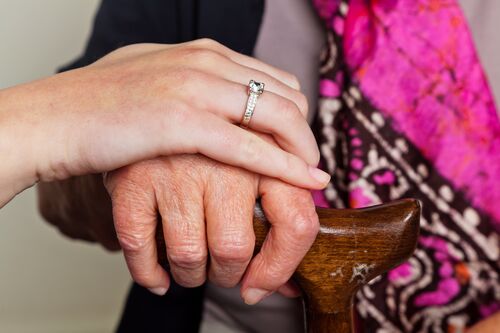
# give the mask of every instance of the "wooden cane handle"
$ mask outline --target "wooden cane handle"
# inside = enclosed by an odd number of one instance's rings
[[[407,259],[415,249],[419,230],[420,206],[418,200],[406,199],[386,204],[360,209],[317,209],[321,226],[320,231],[313,245],[295,272],[294,278],[304,293],[308,332],[313,333],[324,333],[328,332],[349,333],[353,332],[352,313],[352,302],[354,294],[369,281],[395,267]],[[254,229],[256,237],[256,252],[258,252],[264,241],[270,227],[260,206],[256,205],[254,217]],[[159,262],[166,265],[166,254],[163,236],[159,227],[157,235]]]

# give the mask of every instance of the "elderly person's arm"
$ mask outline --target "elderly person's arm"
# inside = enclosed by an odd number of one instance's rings
[[[312,199],[308,190],[297,188],[280,181],[216,162],[200,155],[180,155],[142,162],[110,173],[105,177],[105,184],[112,201],[115,228],[131,274],[135,281],[157,294],[164,294],[169,289],[170,277],[157,262],[155,232],[157,227],[163,228],[172,277],[180,284],[187,287],[199,286],[208,278],[219,286],[230,287],[242,281],[242,295],[247,303],[253,304],[277,290],[288,296],[295,296],[294,291],[286,283],[313,242],[319,226]],[[76,200],[66,208],[69,213],[75,207],[74,219],[46,206],[42,210],[47,218],[62,218],[69,222],[66,232],[74,236],[85,235],[109,248],[116,246],[109,208],[110,202],[104,198],[98,199],[104,194],[90,183],[67,183],[60,187],[57,198],[72,197]],[[253,209],[257,197],[261,197],[263,208],[272,225],[271,231],[260,253],[253,260],[254,236],[252,225]],[[48,200],[55,185],[40,184],[41,198],[45,205],[58,200]],[[90,190],[87,196],[84,190]]]
[[[247,303],[252,304],[275,291],[287,282],[313,242],[319,227],[318,219],[310,192],[284,183],[280,181],[216,162],[199,155],[180,155],[140,163],[108,174],[105,183],[112,200],[116,231],[131,273],[138,283],[160,293],[166,292],[169,282],[167,274],[158,264],[155,242],[155,232],[158,224],[163,230],[171,273],[175,280],[183,286],[192,287],[200,285],[208,278],[216,284],[226,287],[232,287],[242,280],[242,295]],[[272,225],[270,233],[258,255],[251,260],[255,243],[252,220],[256,197],[261,197],[263,209]]]

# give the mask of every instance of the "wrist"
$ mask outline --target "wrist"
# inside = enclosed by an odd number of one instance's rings
[[[2,162],[0,165],[0,207],[4,205],[17,194],[23,190],[33,185],[38,181],[37,177],[35,160],[34,147],[30,139],[31,133],[30,122],[26,115],[30,110],[25,110],[24,106],[26,99],[23,95],[20,88],[15,87],[0,91],[0,154]]]

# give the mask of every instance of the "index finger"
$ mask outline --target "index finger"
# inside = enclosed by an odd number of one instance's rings
[[[251,262],[243,279],[241,290],[242,297],[247,304],[255,304],[275,291],[288,281],[313,243],[319,229],[319,222],[312,197],[309,191],[295,187],[271,178],[263,178],[260,188],[262,206],[267,218],[271,224],[271,228],[260,251]]]
[[[134,281],[158,295],[162,295],[166,293],[170,285],[170,279],[168,273],[159,265],[155,238],[157,223],[157,208],[155,194],[153,189],[143,190],[124,176],[128,171],[127,167],[114,172],[114,177],[107,176],[105,183],[112,201],[114,222],[117,237],[122,249],[130,273]]]
[[[300,187],[312,189],[321,189],[327,186],[331,176],[320,169],[309,165],[302,159],[295,155],[285,151],[261,138],[253,133],[229,123],[217,116],[209,113],[201,113],[191,118],[182,129],[174,123],[166,130],[167,138],[163,142],[170,154],[175,153],[169,148],[172,144],[182,146],[187,140],[189,148],[176,153],[199,153],[218,161],[271,177],[277,178]],[[186,136],[186,132],[191,134]]]

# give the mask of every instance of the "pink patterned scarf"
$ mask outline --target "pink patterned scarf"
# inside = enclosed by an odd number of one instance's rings
[[[363,207],[404,197],[419,198],[423,204],[422,230],[418,249],[410,260],[385,276],[374,281],[356,296],[360,332],[375,332],[379,329],[384,332],[458,332],[500,309],[500,257],[499,253],[500,209],[500,124],[490,90],[477,56],[465,18],[455,0],[312,0],[328,32],[328,43],[322,59],[319,110],[315,125],[322,156],[322,167],[332,174],[332,181],[324,192],[315,193],[316,204],[334,207]]]

